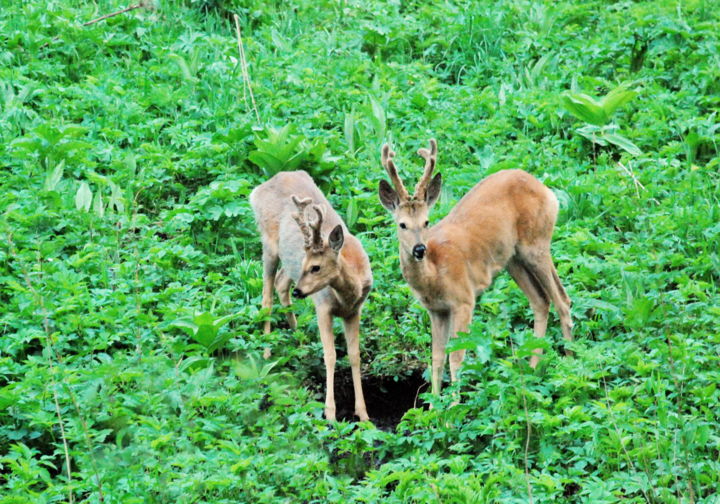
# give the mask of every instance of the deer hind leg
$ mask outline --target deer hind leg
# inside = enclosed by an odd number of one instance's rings
[[[542,250],[523,254],[523,264],[532,274],[555,307],[558,313],[560,319],[561,329],[564,339],[568,342],[573,341],[572,334],[573,323],[571,318],[570,309],[571,302],[561,283],[554,266],[549,250]],[[571,350],[565,349],[566,355],[572,355]]]
[[[560,319],[563,336],[566,341],[573,341],[572,332],[573,324],[570,312],[571,301],[562,284],[555,268],[551,260],[550,264],[552,271],[553,279],[559,295],[559,301],[555,303]],[[569,356],[574,354],[572,351],[566,348],[564,353]]]
[[[319,331],[323,347],[324,361],[326,369],[326,387],[325,416],[327,420],[335,420],[336,414],[336,406],[334,396],[334,374],[336,359],[336,354],[332,324],[332,315],[326,310],[316,307],[316,311]]]
[[[282,306],[287,307],[291,305],[290,292],[291,283],[292,281],[282,268],[277,273],[275,280],[275,288],[278,294]],[[297,326],[297,322],[295,314],[289,311],[285,313],[287,321],[291,329],[295,329]]]
[[[279,263],[279,258],[276,252],[272,250],[270,246],[264,242],[263,245],[263,279],[262,308],[267,308],[269,313],[272,309],[273,297],[273,289],[277,270]],[[268,318],[264,325],[264,333],[267,334],[271,332],[271,322]]]
[[[348,358],[351,368],[353,382],[355,401],[355,413],[361,421],[365,421],[369,419],[363,393],[361,378],[359,340],[359,331],[360,315],[358,314],[344,320],[345,334]]]
[[[540,285],[532,273],[521,263],[511,259],[507,266],[507,270],[524,293],[528,299],[534,315],[534,333],[537,338],[543,338],[546,332],[550,304],[547,293]],[[529,365],[534,369],[536,367],[543,352],[542,348],[535,349]]]

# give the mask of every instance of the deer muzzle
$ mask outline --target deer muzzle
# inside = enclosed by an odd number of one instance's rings
[[[412,248],[412,253],[415,259],[417,260],[421,260],[423,259],[426,252],[426,246],[423,244],[417,244]]]
[[[293,297],[301,299],[305,298],[307,296],[302,291],[297,288],[295,288],[292,292]]]

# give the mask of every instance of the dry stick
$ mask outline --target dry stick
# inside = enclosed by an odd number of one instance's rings
[[[140,8],[147,7],[146,2],[142,2],[137,4],[133,5],[121,10],[101,16],[85,23],[81,26],[87,26],[109,18]]]
[[[413,408],[417,408],[417,403],[420,391],[423,387],[427,387],[427,385],[429,384],[425,383],[419,386],[416,392],[413,404]]]
[[[258,123],[260,123],[259,115],[252,90],[244,49],[241,36],[241,31],[237,14],[233,14],[234,18],[238,43],[238,47],[240,59],[241,69],[243,76],[243,90],[245,95],[245,84],[248,90],[256,117]],[[247,101],[244,95],[245,101],[247,107]]]
[[[631,169],[629,169],[620,162],[616,164],[625,171],[632,179],[635,186],[636,194],[639,198],[639,188],[645,189],[644,185],[641,183],[639,181],[634,174]]]
[[[118,11],[111,13],[107,14],[82,24],[82,26],[88,26],[94,24],[98,22],[121,14],[134,10],[141,8],[151,8],[150,2],[151,1],[147,0]],[[60,36],[56,36],[49,42],[47,42],[40,47],[40,49],[43,49],[51,44],[60,40]]]

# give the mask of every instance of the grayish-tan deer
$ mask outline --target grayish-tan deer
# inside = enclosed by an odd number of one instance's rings
[[[274,286],[277,291],[282,305],[289,307],[291,282],[295,284],[292,296],[302,298],[310,296],[315,304],[318,326],[323,347],[326,370],[326,390],[325,415],[328,420],[334,420],[336,413],[334,394],[334,373],[336,355],[332,323],[334,315],[343,319],[348,357],[351,368],[355,397],[355,414],[362,420],[369,420],[362,389],[360,367],[359,334],[361,308],[372,286],[372,276],[368,258],[360,242],[349,233],[344,223],[306,172],[280,172],[254,189],[250,196],[250,201],[262,239],[263,257],[263,285],[262,308],[272,309]],[[287,316],[291,328],[296,328],[296,318],[291,312]],[[271,328],[269,319],[264,326],[265,333],[269,333]],[[307,213],[315,214],[313,219]]]
[[[570,300],[561,283],[551,258],[550,243],[559,206],[555,195],[536,178],[522,170],[504,170],[491,175],[478,183],[462,198],[445,218],[430,228],[428,218],[429,210],[439,197],[442,181],[439,173],[432,177],[437,160],[437,146],[435,140],[430,140],[430,148],[417,151],[425,160],[424,172],[411,197],[406,190],[393,161],[394,154],[386,143],[382,148],[381,161],[395,188],[382,179],[379,186],[379,196],[382,204],[393,216],[398,226],[401,268],[404,277],[414,294],[429,312],[432,332],[432,390],[436,395],[440,391],[448,339],[466,331],[471,320],[476,299],[491,283],[495,275],[504,268],[508,271],[528,298],[534,314],[534,334],[542,338],[546,332],[550,301],[554,304],[559,315],[562,333],[566,340],[572,341],[572,323],[570,315]],[[452,382],[456,380],[458,369],[464,358],[464,349],[450,354],[450,370]],[[533,368],[537,365],[542,349],[537,349],[529,362]]]

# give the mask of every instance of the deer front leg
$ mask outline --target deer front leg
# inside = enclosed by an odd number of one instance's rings
[[[432,339],[432,354],[431,377],[431,390],[434,395],[439,395],[441,389],[445,358],[445,350],[448,337],[448,333],[451,325],[450,312],[436,312],[430,311]]]
[[[290,294],[291,279],[290,279],[282,268],[277,273],[275,283],[275,287],[278,293],[282,306],[287,307],[291,305]],[[286,317],[289,327],[294,330],[297,326],[297,322],[295,314],[289,311],[288,310]]]
[[[279,257],[268,249],[271,249],[263,243],[263,254],[262,258],[263,262],[263,277],[262,308],[268,309],[268,315],[272,308],[273,300],[273,291],[276,273],[279,263]],[[264,334],[269,334],[271,330],[271,321],[268,319],[264,324]]]
[[[355,401],[355,413],[361,421],[369,420],[363,393],[361,378],[360,363],[359,336],[360,316],[359,313],[351,317],[344,319],[344,324],[348,358],[351,368],[353,382]]]
[[[326,370],[326,387],[325,416],[327,420],[335,420],[336,412],[336,408],[334,396],[334,372],[336,360],[336,354],[332,324],[332,317],[328,310],[317,307],[316,310],[319,331],[323,347],[324,359]]]
[[[461,305],[455,309],[452,316],[453,328],[450,337],[457,337],[458,332],[467,332],[470,323],[472,318],[473,311],[473,307],[472,303],[467,305]],[[450,354],[450,365],[451,381],[454,382],[457,380],[457,373],[464,359],[466,351],[464,350],[456,350]]]

